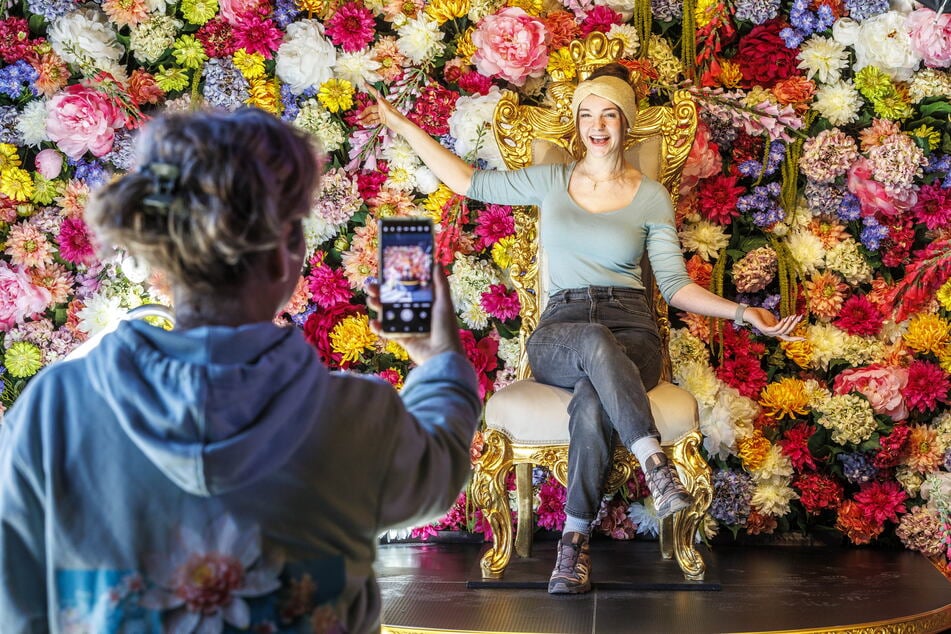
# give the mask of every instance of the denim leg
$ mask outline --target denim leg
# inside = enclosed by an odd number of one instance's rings
[[[574,517],[593,520],[598,510],[604,481],[610,468],[614,442],[614,430],[590,380],[586,376],[576,383],[569,406],[569,442],[567,497],[565,509],[566,513]]]

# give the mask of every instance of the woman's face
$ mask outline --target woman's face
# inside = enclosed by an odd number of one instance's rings
[[[606,156],[623,151],[623,144],[626,131],[626,126],[622,112],[613,102],[596,95],[590,95],[581,102],[578,111],[578,118],[577,125],[579,137],[591,156]]]

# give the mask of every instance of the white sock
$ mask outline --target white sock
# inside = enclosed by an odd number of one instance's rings
[[[563,530],[563,534],[569,532],[577,532],[586,535],[590,535],[591,527],[591,520],[575,517],[567,514]]]
[[[645,472],[647,470],[648,458],[658,453],[663,453],[659,440],[655,437],[651,436],[645,436],[634,442],[630,449]]]

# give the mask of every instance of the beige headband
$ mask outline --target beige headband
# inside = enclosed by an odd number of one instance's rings
[[[619,78],[611,76],[602,76],[593,79],[580,82],[575,90],[571,105],[574,121],[577,122],[578,112],[581,102],[587,97],[593,94],[610,101],[618,107],[625,116],[629,127],[634,127],[637,113],[636,97],[633,89],[629,83]]]

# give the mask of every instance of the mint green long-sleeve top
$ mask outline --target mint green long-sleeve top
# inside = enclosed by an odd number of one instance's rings
[[[568,193],[569,179],[577,163],[534,166],[514,171],[476,171],[466,196],[480,201],[507,205],[537,205],[540,210],[540,240],[548,259],[549,293],[553,294],[561,290],[594,286],[608,286],[644,289],[640,261],[646,249],[661,294],[668,303],[675,293],[692,281],[687,273],[675,225],[673,207],[668,192],[661,184],[645,176],[635,196],[626,206],[610,212],[592,213],[580,207]]]

